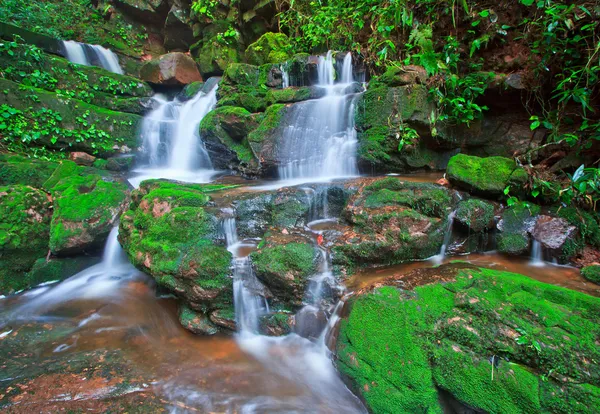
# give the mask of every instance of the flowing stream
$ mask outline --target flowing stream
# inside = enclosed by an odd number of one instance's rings
[[[65,55],[70,62],[88,66],[98,66],[117,74],[123,74],[123,71],[119,64],[118,58],[115,53],[108,49],[98,45],[92,45],[71,41],[63,41],[62,45],[64,49]]]

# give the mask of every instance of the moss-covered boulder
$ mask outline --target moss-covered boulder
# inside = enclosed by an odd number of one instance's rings
[[[189,307],[207,317],[212,310],[228,307],[232,304],[231,254],[226,249],[219,234],[219,221],[209,207],[210,193],[224,187],[217,185],[208,185],[180,184],[162,180],[149,180],[142,183],[139,188],[132,193],[132,202],[128,210],[121,216],[119,240],[134,265],[154,278],[159,285],[166,288],[182,298]]]
[[[295,306],[301,306],[303,298],[311,276],[317,273],[319,260],[321,256],[319,252],[309,240],[300,236],[287,236],[283,234],[269,234],[259,249],[251,254],[252,263],[257,276],[270,290],[278,299]]]
[[[583,277],[591,282],[595,283],[600,285],[600,265],[591,265],[585,267],[581,269],[581,274]]]
[[[129,190],[126,184],[117,180],[95,174],[86,174],[81,167],[74,168],[71,161],[65,161],[55,172],[59,179],[50,189],[54,199],[54,213],[52,217],[50,236],[50,250],[57,255],[66,255],[99,248],[103,246],[108,235],[116,223],[128,200]],[[51,184],[47,182],[46,187]],[[50,180],[54,181],[52,176]]]
[[[257,117],[258,127],[251,132],[248,136],[249,143],[254,153],[260,161],[263,174],[269,175],[274,174],[279,162],[277,150],[278,149],[277,142],[282,135],[284,124],[283,122],[289,109],[286,105],[280,104],[275,104],[268,107],[264,113]]]
[[[6,294],[26,288],[30,286],[29,282],[25,276],[25,272],[29,271],[38,258],[46,255],[48,251],[51,211],[51,202],[49,196],[42,191],[24,185],[0,186],[0,294]]]
[[[519,193],[528,179],[528,175],[523,168],[517,166],[513,159],[501,157],[491,157],[483,158],[461,154],[457,154],[450,159],[447,168],[447,172],[448,178],[453,185],[479,195],[496,198],[503,196],[505,188],[510,186],[514,194]]]
[[[46,161],[30,158],[13,154],[0,154],[0,185],[22,184],[38,188],[42,187],[43,183],[50,177],[58,165],[56,162]]]
[[[196,311],[184,304],[179,307],[179,321],[184,328],[198,335],[213,335],[217,333],[219,329],[209,318],[205,313]]]
[[[499,252],[510,255],[518,255],[529,254],[531,243],[530,231],[534,228],[536,218],[540,211],[540,207],[526,202],[519,202],[508,208],[502,212],[501,219],[497,226],[500,232],[497,236],[497,247]]]
[[[174,52],[163,55],[156,59],[146,62],[140,69],[140,78],[152,84],[165,85],[186,85],[195,82],[202,81],[202,77],[194,60],[189,56],[180,52]]]
[[[221,76],[229,65],[240,62],[243,52],[239,38],[239,34],[236,34],[236,39],[232,41],[226,42],[220,40],[219,36],[215,35],[211,37],[206,36],[201,40],[190,48],[192,54],[198,64],[201,74],[205,79],[211,76]]]
[[[224,73],[219,85],[217,92],[218,101],[217,106],[237,106],[242,107],[252,113],[264,111],[268,104],[266,97],[268,89],[266,85],[270,65],[260,67],[247,64],[236,63],[228,66]]]
[[[459,202],[456,210],[455,219],[458,223],[471,231],[476,233],[491,230],[494,226],[494,206],[490,203],[480,199],[471,198],[470,199]]]
[[[451,192],[444,187],[432,184],[405,182],[395,177],[389,177],[384,179],[374,180],[370,179],[361,184],[357,192],[351,196],[342,216],[352,227],[338,240],[333,248],[333,263],[350,268],[375,265],[379,266],[395,264],[428,258],[440,252],[447,226],[447,222],[454,202]]]
[[[218,169],[236,169],[247,175],[255,175],[258,167],[258,161],[254,155],[248,141],[249,132],[257,127],[257,123],[252,115],[246,109],[239,107],[224,106],[215,109],[207,114],[201,122],[199,130],[214,167]]]
[[[425,285],[410,291],[397,288],[395,280],[387,280],[388,286],[380,287],[353,300],[349,318],[342,324],[337,346],[338,367],[374,413],[443,413],[439,400],[451,400],[463,409],[491,413],[565,413],[570,412],[593,413],[600,402],[600,367],[596,362],[600,356],[596,342],[599,334],[600,299],[562,288],[537,282],[520,275],[484,269],[466,268],[458,270],[448,282]],[[429,269],[429,281],[449,280],[443,269]],[[404,281],[411,276],[403,275]]]
[[[255,42],[249,45],[245,52],[246,60],[251,64],[260,66],[261,65],[271,63],[280,63],[285,61],[290,57],[291,45],[289,38],[284,33],[273,33],[269,32],[264,34]]]

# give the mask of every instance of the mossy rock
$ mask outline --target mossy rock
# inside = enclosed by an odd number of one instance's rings
[[[46,161],[10,154],[0,154],[0,185],[11,185],[16,184],[29,185],[37,188],[41,188],[44,182],[52,175],[58,164],[55,162]]]
[[[213,110],[206,115],[200,123],[199,132],[202,137],[214,167],[218,169],[235,169],[242,172],[246,175],[256,175],[258,166],[258,161],[251,149],[248,140],[249,133],[258,126],[255,119],[246,109],[239,107],[223,106]]]
[[[23,129],[22,134],[28,134],[28,137],[12,136],[12,140],[21,142],[24,137],[28,147],[43,147],[48,150],[59,151],[80,151],[99,156],[106,156],[120,152],[121,147],[135,148],[138,143],[138,130],[143,118],[137,115],[109,110],[74,99],[60,97],[55,93],[18,84],[0,78],[0,105],[4,104],[13,109],[14,115],[5,119],[7,135]]]
[[[516,194],[520,193],[528,179],[528,175],[523,168],[517,166],[513,159],[501,157],[491,157],[483,158],[462,154],[458,154],[450,159],[447,169],[447,174],[451,183],[474,194],[490,197],[498,198],[503,195],[506,187],[511,187],[512,193]]]
[[[182,94],[186,99],[190,99],[197,95],[203,88],[205,84],[205,83],[200,81],[196,81],[189,84],[185,86],[182,92]]]
[[[206,316],[213,310],[231,306],[232,300],[231,255],[222,243],[217,218],[208,207],[211,192],[228,187],[221,185],[180,184],[163,180],[149,180],[143,182],[138,189],[132,192],[132,202],[128,210],[121,217],[119,237],[121,243],[134,265],[154,278],[158,284],[175,293],[196,310],[202,310]]]
[[[77,99],[84,102],[108,109],[141,114],[145,111],[144,105],[153,92],[149,85],[133,77],[113,73],[103,68],[73,64],[66,59],[45,53],[31,45],[19,45],[11,50],[13,54],[0,53],[0,69],[4,69],[5,79],[27,86],[41,89],[57,94],[64,99]]]
[[[600,355],[595,342],[600,330],[599,319],[600,299],[562,288],[534,281],[524,276],[505,272],[467,267],[459,270],[450,282],[428,284],[409,291],[390,286],[380,287],[353,300],[348,320],[342,322],[337,348],[339,369],[351,382],[352,388],[359,393],[373,413],[443,412],[439,402],[438,389],[442,389],[465,406],[477,411],[492,413],[560,413],[573,412],[592,413],[600,402],[600,367],[593,363]],[[433,279],[445,280],[442,269],[433,269]]]
[[[467,200],[459,202],[455,216],[456,221],[468,229],[474,232],[481,232],[491,230],[494,226],[494,206],[490,203],[483,200],[471,198]]]
[[[54,198],[54,213],[52,219],[50,235],[50,250],[57,255],[62,255],[97,249],[103,246],[108,235],[118,219],[128,200],[129,192],[127,185],[118,181],[112,181],[95,174],[81,174],[64,177],[51,190]]]
[[[500,253],[511,255],[525,255],[530,253],[531,237],[529,233],[535,224],[536,217],[541,211],[539,206],[526,202],[518,202],[503,211],[501,220],[498,226],[501,231],[497,236],[497,246]]]
[[[186,305],[181,305],[179,309],[179,321],[184,328],[198,335],[215,335],[219,330],[218,328],[204,313],[195,311]]]
[[[374,81],[369,84],[368,90],[357,98],[355,108],[355,120],[359,143],[358,154],[358,161],[360,166],[372,170],[386,172],[405,172],[417,169],[443,169],[448,161],[448,156],[446,152],[434,151],[427,146],[423,139],[431,136],[429,117],[433,108],[428,98],[428,90],[426,86],[418,84],[405,86],[392,87],[380,82]],[[403,137],[405,128],[412,128],[420,137],[406,141]]]
[[[311,276],[317,273],[317,266],[320,255],[316,248],[310,242],[299,240],[264,247],[251,254],[252,263],[257,276],[278,298],[297,306],[301,305],[303,296]]]
[[[31,286],[24,273],[28,272],[38,258],[46,255],[48,248],[51,212],[51,203],[47,194],[40,190],[23,185],[1,186],[0,189],[0,294],[11,293]]]
[[[425,259],[439,253],[448,224],[448,218],[452,210],[454,201],[451,192],[442,186],[431,184],[406,182],[393,176],[382,179],[368,181],[351,197],[342,214],[343,218],[353,227],[343,237],[337,240],[333,248],[333,260],[336,265],[343,266],[348,270],[358,267],[390,265]]]
[[[590,265],[592,266],[587,266],[581,269],[581,274],[583,277],[591,282],[595,283],[600,285],[600,265]]]
[[[255,42],[249,45],[246,50],[245,53],[246,58],[249,63],[255,65],[261,65],[269,63],[280,63],[286,61],[290,56],[291,44],[289,39],[284,33],[273,33],[269,32],[264,34]]]
[[[317,98],[321,96],[318,89],[314,89],[310,87],[289,87],[284,89],[272,89],[268,91],[266,96],[266,100],[272,104],[279,103],[293,103]]]
[[[239,48],[239,42],[233,42],[233,44],[224,44],[215,37],[206,40],[202,40],[200,44],[194,45],[191,49],[199,68],[203,78],[206,79],[211,76],[221,76],[230,64],[240,62],[242,54]]]
[[[499,252],[504,254],[511,255],[525,255],[529,253],[530,249],[530,238],[527,234],[517,233],[500,233],[497,237],[497,247]]]
[[[70,277],[100,262],[102,258],[91,256],[78,256],[67,258],[52,258],[48,260],[44,257],[36,260],[33,266],[26,276],[28,286],[33,286],[52,281],[61,281]]]

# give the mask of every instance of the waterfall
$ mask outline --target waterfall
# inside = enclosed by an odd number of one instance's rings
[[[92,45],[71,41],[63,41],[62,44],[67,59],[73,63],[89,66],[99,66],[114,73],[123,74],[116,54],[110,50],[98,45]]]
[[[280,163],[279,178],[285,180],[320,180],[341,177],[356,176],[358,172],[356,159],[357,137],[354,125],[354,110],[356,94],[352,92],[352,54],[347,54],[343,62],[341,83],[335,83],[335,68],[331,51],[325,57],[321,56],[318,63],[318,87],[325,89],[325,97],[300,103],[290,106],[290,113],[285,121],[287,125],[283,131],[278,156]]]
[[[533,239],[531,253],[530,265],[532,266],[541,267],[545,266],[545,263],[543,259],[543,247],[541,243],[537,240]]]
[[[282,74],[282,88],[286,88],[290,86],[289,74],[286,69],[286,66],[287,65],[283,64],[279,66]]]
[[[232,263],[233,267],[233,282],[234,304],[236,319],[236,325],[241,334],[256,334],[258,331],[258,321],[260,316],[268,312],[268,305],[265,298],[259,294],[264,288],[254,273],[249,257],[240,255],[240,248],[244,244],[238,240],[235,218],[229,217],[224,219],[222,224],[228,250],[232,253],[233,257]]]
[[[208,182],[215,172],[208,154],[198,131],[200,122],[216,105],[216,95],[217,85],[216,81],[208,91],[201,91],[191,99],[184,102],[176,98],[169,102],[159,95],[154,98],[158,104],[156,108],[144,117],[140,133],[142,144],[140,158],[146,162],[135,170],[139,175],[129,180],[136,188],[143,179],[152,178],[166,178],[189,182]]]
[[[448,223],[443,242],[439,254],[430,258],[437,264],[441,264],[446,254],[447,249],[451,241],[454,218],[457,211],[452,211],[448,217]]]

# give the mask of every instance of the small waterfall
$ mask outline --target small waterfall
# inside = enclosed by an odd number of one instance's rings
[[[349,53],[343,61],[342,76],[342,83],[335,83],[335,69],[332,53],[328,52],[325,57],[321,56],[318,63],[318,86],[325,89],[325,96],[319,99],[299,103],[292,106],[282,136],[278,156],[280,161],[279,178],[285,180],[320,180],[340,177],[355,176],[358,172],[356,160],[357,137],[354,122],[355,93],[346,93],[352,82],[352,57]]]
[[[123,74],[122,69],[119,64],[118,57],[110,50],[98,45],[92,45],[71,41],[63,41],[62,43],[67,59],[73,63],[89,66],[99,66],[114,73]]]
[[[542,267],[546,265],[543,259],[543,247],[541,243],[537,240],[533,239],[531,251],[531,255],[530,264],[532,266],[538,267]]]
[[[448,217],[448,225],[444,237],[443,243],[439,254],[433,257],[432,261],[437,264],[441,264],[446,254],[447,249],[451,241],[453,227],[454,219],[456,211],[452,211]]]
[[[13,309],[6,320],[27,320],[42,317],[45,312],[58,304],[64,303],[75,300],[102,298],[104,300],[117,300],[122,285],[141,275],[129,262],[118,241],[118,227],[113,227],[106,242],[102,262],[90,267],[71,277],[53,286],[44,284],[21,295],[29,299]],[[0,319],[0,327],[5,320],[4,315]]]
[[[238,240],[235,218],[229,217],[224,219],[222,224],[228,250],[232,253],[233,257],[232,261],[234,278],[233,284],[234,304],[237,328],[241,335],[254,334],[258,334],[258,323],[260,316],[268,312],[268,305],[266,299],[259,294],[264,288],[254,273],[248,256],[240,256],[240,249],[242,243]]]
[[[146,162],[134,172],[142,175],[129,180],[136,187],[142,180],[148,178],[166,178],[192,182],[207,182],[214,173],[211,161],[198,131],[200,122],[216,105],[216,97],[217,83],[212,87],[208,92],[201,91],[190,100],[183,102],[177,99],[170,101],[164,100],[161,95],[154,97],[159,106],[145,116],[142,124],[141,133],[142,147],[140,157]]]
[[[290,86],[290,84],[289,73],[287,72],[286,65],[284,64],[279,66],[282,73],[282,88],[286,88]]]

